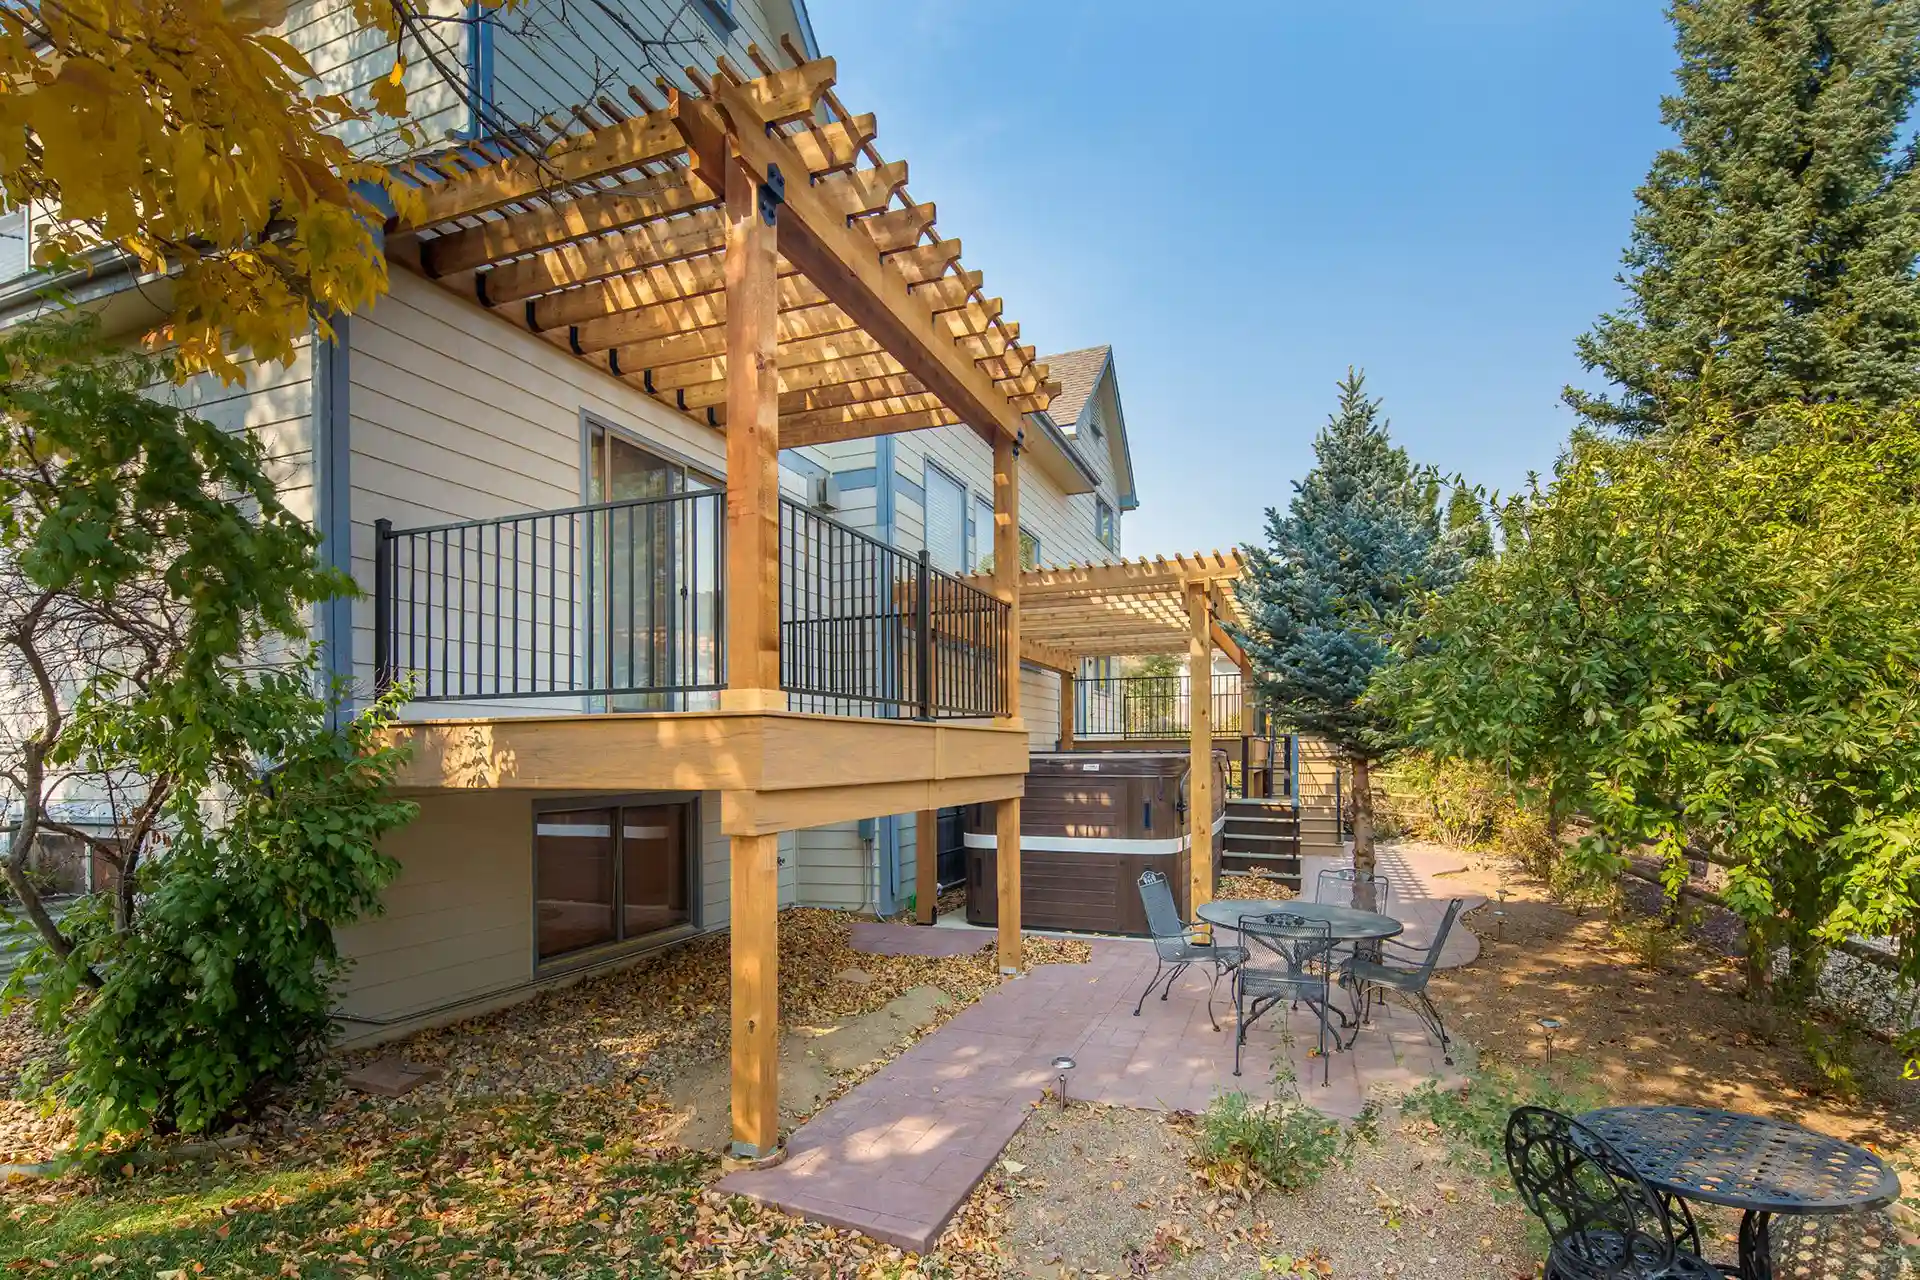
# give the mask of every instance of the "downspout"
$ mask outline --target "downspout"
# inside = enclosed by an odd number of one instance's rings
[[[317,328],[312,335],[313,369],[313,456],[315,471],[315,525],[321,539],[319,558],[324,565],[352,576],[351,533],[351,434],[350,425],[349,316],[338,315],[331,318],[332,338],[323,338]],[[345,596],[320,602],[317,621],[321,651],[321,676],[328,690],[341,691],[341,700],[329,708],[329,723],[337,729],[353,714],[353,600]]]

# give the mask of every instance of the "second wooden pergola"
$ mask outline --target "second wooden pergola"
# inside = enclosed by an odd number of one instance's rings
[[[1073,743],[1074,685],[1083,658],[1185,653],[1188,662],[1192,908],[1211,900],[1217,851],[1213,848],[1212,699],[1204,692],[1211,687],[1213,654],[1218,649],[1249,678],[1248,661],[1227,628],[1240,622],[1232,586],[1243,570],[1238,552],[1202,552],[1026,570],[1018,581],[1022,661],[1059,673],[1063,747]],[[1020,898],[1019,859],[1002,859],[998,885],[1000,919],[1018,918]],[[935,858],[923,847],[918,858],[916,897],[922,919],[930,923],[935,886]]]

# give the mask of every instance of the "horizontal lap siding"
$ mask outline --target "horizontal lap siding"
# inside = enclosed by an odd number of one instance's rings
[[[350,0],[304,0],[291,6],[280,32],[307,58],[315,73],[317,92],[342,94],[359,107],[369,105],[368,88],[388,76],[395,62],[395,50],[381,33],[359,25]],[[402,49],[407,65],[404,77],[410,114],[427,148],[440,146],[469,122],[461,87],[443,77],[419,39],[409,36]],[[394,159],[409,152],[396,121],[375,115],[368,120],[349,122],[335,130],[359,155],[375,159]],[[426,23],[424,28],[433,53],[458,76],[464,76],[465,28],[457,22]],[[445,0],[429,0],[424,13],[433,18],[456,18],[465,14],[464,6]]]
[[[363,688],[372,682],[374,520],[387,517],[399,528],[565,508],[583,501],[581,409],[629,432],[645,444],[717,475],[724,470],[724,438],[577,361],[572,356],[413,276],[396,272],[391,295],[351,321],[354,573],[370,594],[355,603],[355,665]],[[415,705],[413,715],[510,714],[580,707],[580,699]]]

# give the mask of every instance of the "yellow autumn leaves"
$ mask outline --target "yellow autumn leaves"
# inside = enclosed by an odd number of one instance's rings
[[[386,287],[386,268],[377,237],[388,212],[410,203],[409,189],[391,179],[384,166],[355,156],[341,135],[370,112],[341,94],[322,91],[304,54],[268,27],[282,15],[205,0],[44,0],[39,6],[0,9],[0,188],[10,203],[34,202],[44,212],[33,250],[38,265],[71,265],[110,243],[136,256],[146,271],[169,274],[168,315],[154,336],[177,347],[183,375],[205,369],[233,381],[242,375],[236,352],[272,361],[288,359],[312,316],[349,312],[370,302]],[[397,48],[406,0],[353,0],[354,17]],[[406,63],[396,56],[391,72],[366,90],[373,112],[400,119],[407,112]]]

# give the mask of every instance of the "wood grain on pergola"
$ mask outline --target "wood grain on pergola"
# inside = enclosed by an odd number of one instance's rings
[[[1023,640],[1034,649],[1068,660],[1091,657],[1188,652],[1195,601],[1205,613],[1215,646],[1240,663],[1240,651],[1224,628],[1240,621],[1231,585],[1242,573],[1239,554],[1216,551],[1033,569],[1022,572],[1019,585]]]
[[[987,439],[1020,439],[1023,414],[1046,409],[1058,387],[962,257],[960,242],[937,233],[934,206],[909,195],[905,162],[884,160],[875,146],[875,118],[846,111],[835,94],[832,59],[806,60],[788,43],[789,67],[777,67],[751,49],[759,75],[748,78],[721,58],[716,76],[687,71],[700,93],[629,88],[627,104],[606,95],[546,124],[560,139],[538,147],[510,138],[482,139],[400,167],[399,173],[418,188],[419,212],[388,230],[389,257],[710,427],[726,426],[728,357],[725,171],[733,163],[748,169],[777,208],[779,444],[790,447],[965,423]]]

